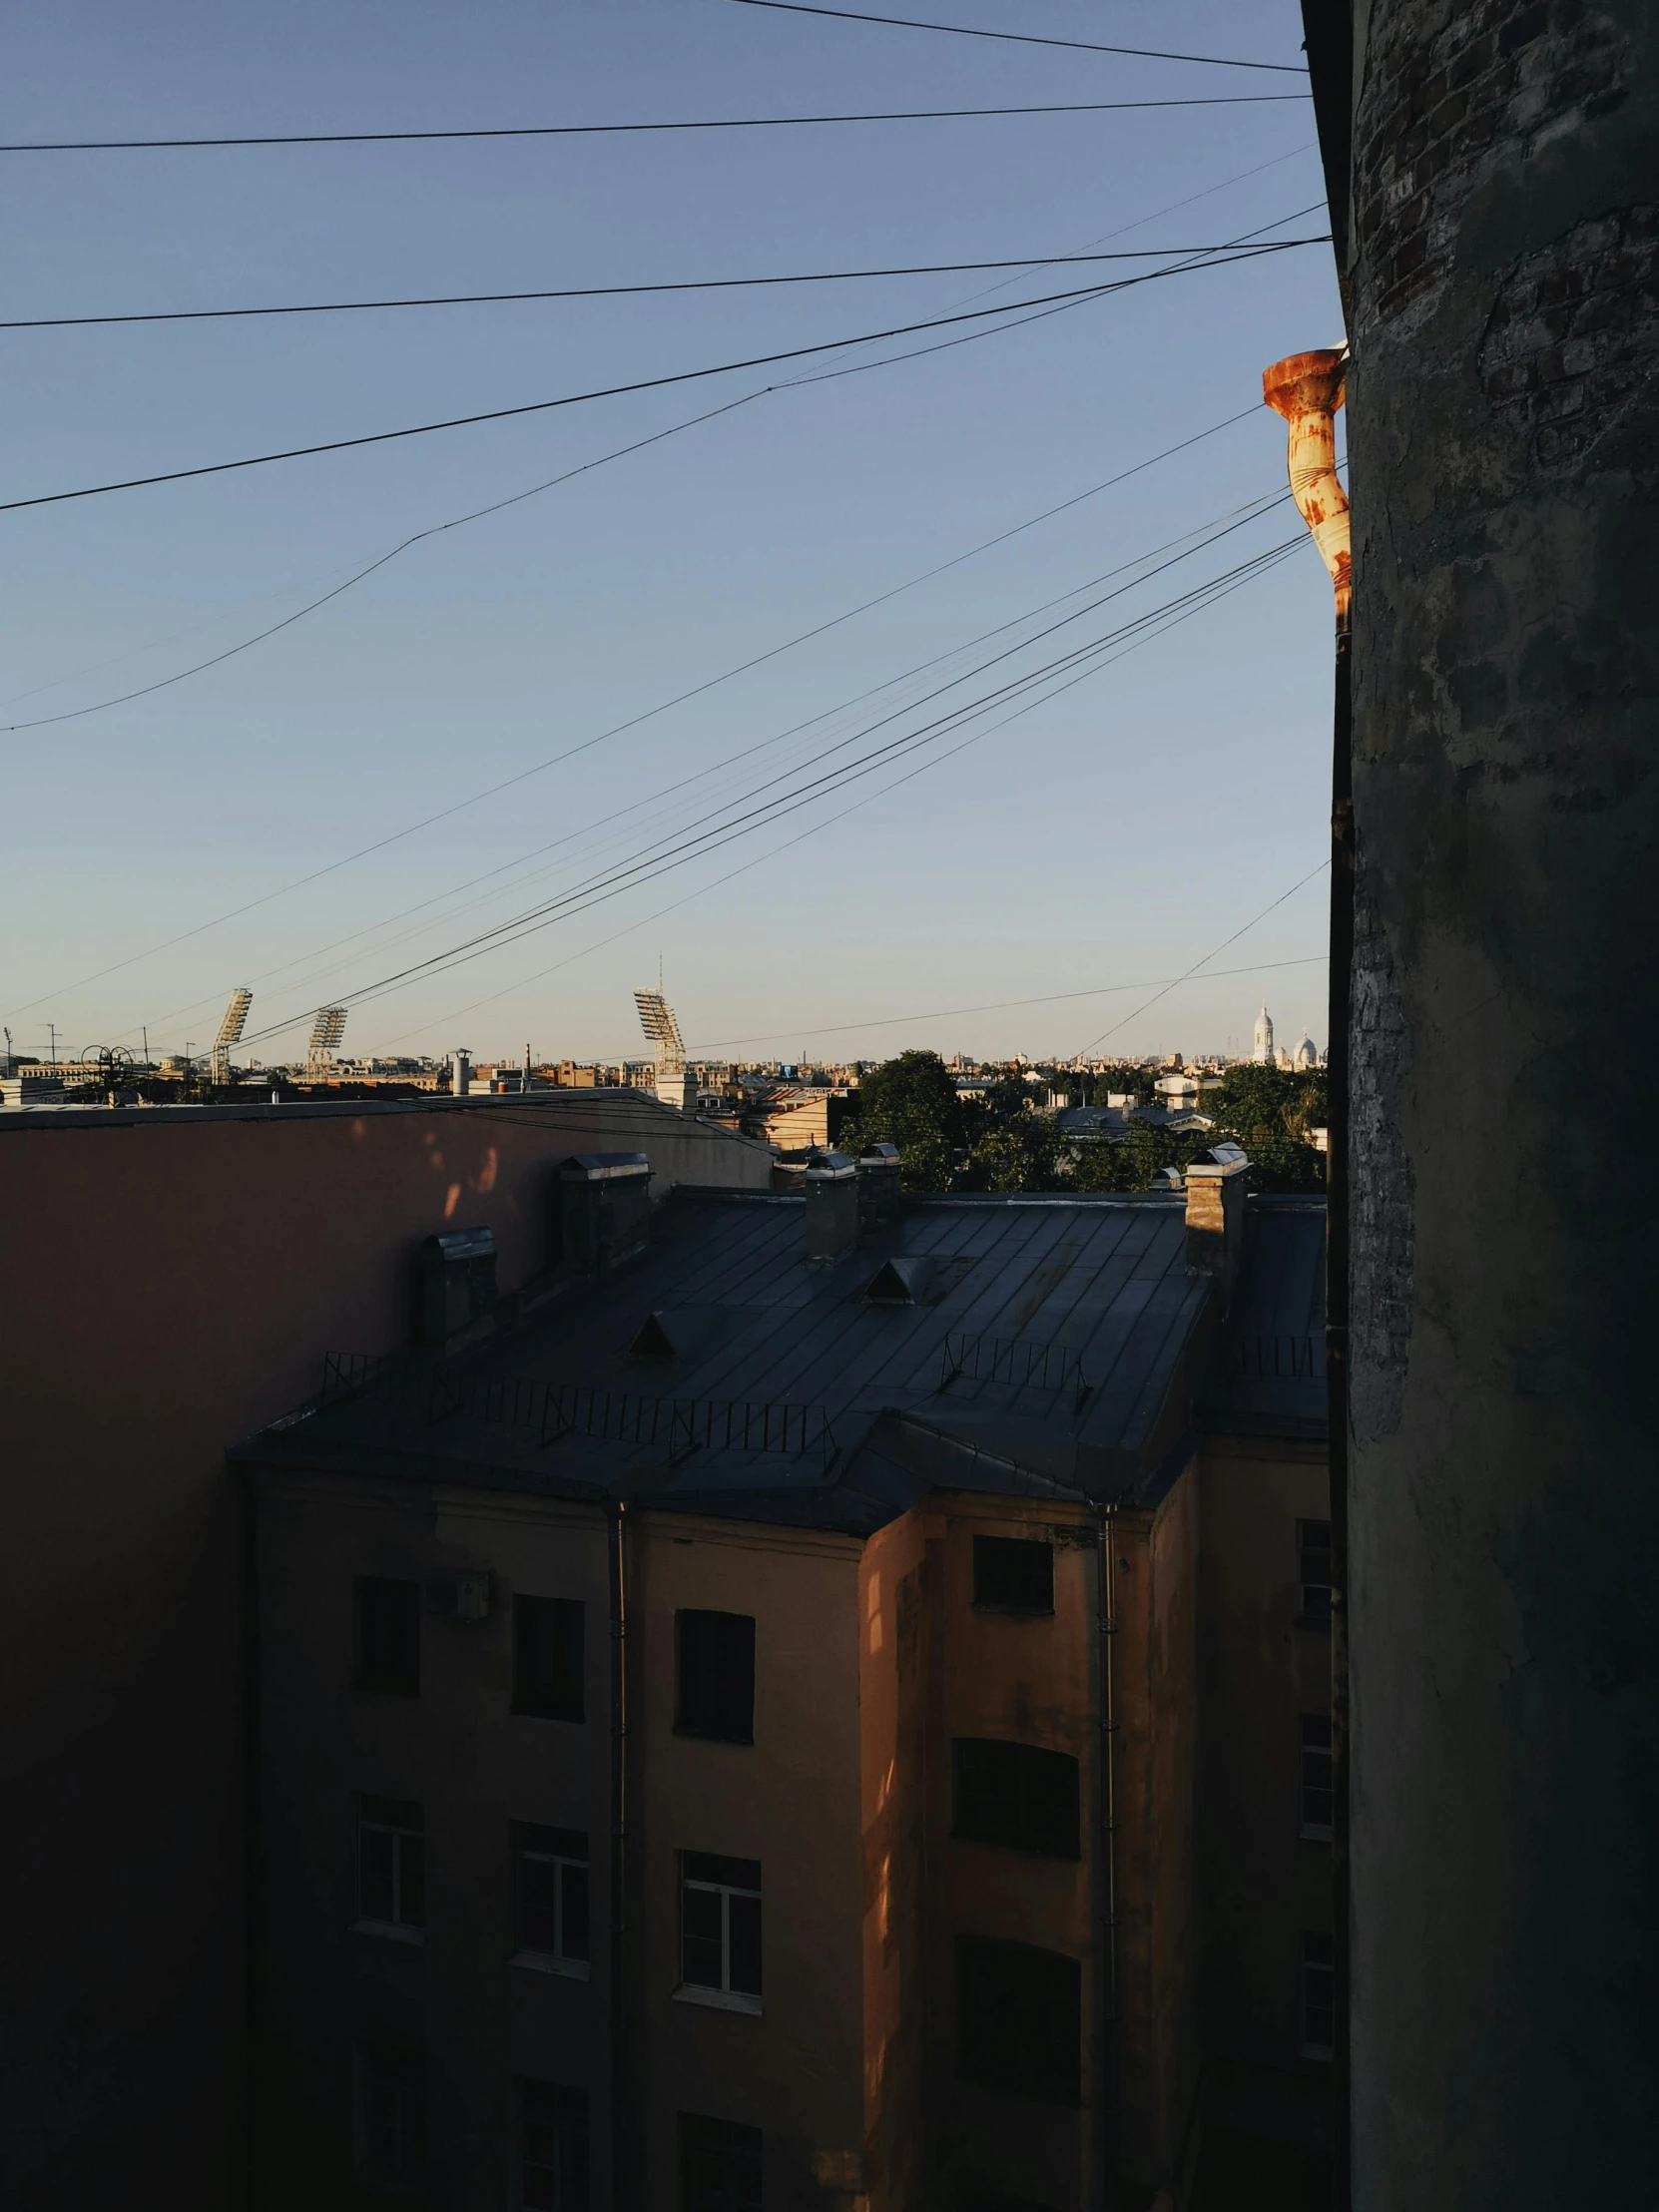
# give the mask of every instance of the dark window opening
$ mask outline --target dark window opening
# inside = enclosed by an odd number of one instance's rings
[[[762,2212],[762,2135],[759,2129],[734,2122],[683,2112],[678,2116],[681,2178],[681,2212]]]
[[[359,1689],[397,1695],[419,1695],[419,1584],[412,1580],[359,1577],[354,1579],[355,1681]]]
[[[678,1674],[677,1732],[743,1744],[753,1744],[756,1647],[756,1623],[752,1616],[713,1611],[679,1610],[676,1615]]]
[[[1329,1840],[1332,1834],[1333,1790],[1332,1724],[1329,1713],[1300,1715],[1300,1784],[1302,1836],[1317,1840]]]
[[[372,2180],[407,2185],[421,2178],[426,2165],[426,2127],[424,2061],[417,2052],[369,2045],[356,2053],[357,2123],[357,2165],[359,2173]]]
[[[423,1811],[418,1803],[365,1796],[359,1800],[358,1855],[358,1911],[360,1921],[380,1928],[419,1932],[425,1928]]]
[[[1297,1525],[1298,1619],[1302,1626],[1329,1629],[1332,1603],[1332,1567],[1331,1528],[1329,1520],[1299,1520]]]
[[[759,1999],[762,1993],[761,1868],[759,1863],[694,1852],[681,1853],[681,1977],[683,1985]]]
[[[1077,1759],[1037,1747],[999,1740],[956,1739],[954,1834],[961,1839],[1072,1859],[1080,1856],[1080,1771]]]
[[[576,1722],[584,1720],[584,1607],[582,1601],[529,1596],[513,1597],[513,1652],[514,1664],[512,1710],[518,1714]]]
[[[580,1833],[516,1822],[511,1833],[513,1841],[517,1949],[567,1963],[586,1964],[589,1959],[589,1877],[587,1836]]]
[[[525,2212],[589,2212],[591,2197],[588,2092],[526,2077],[519,2082],[519,2204]]]
[[[1335,2027],[1335,1979],[1333,1938],[1329,1935],[1309,1933],[1302,1937],[1302,2046],[1307,2055],[1327,2057],[1333,2052]]]
[[[1054,2103],[1076,2105],[1080,2100],[1081,1966],[1077,1959],[1021,1944],[961,1936],[957,1943],[958,2071],[960,2078],[992,2089]]]
[[[1053,1552],[1050,1543],[975,1534],[973,1541],[974,1606],[979,1609],[1046,1615],[1053,1614]]]
[[[1003,2192],[968,2186],[957,2199],[959,2212],[1054,2212],[1052,2207],[1024,2197],[1017,2197]]]

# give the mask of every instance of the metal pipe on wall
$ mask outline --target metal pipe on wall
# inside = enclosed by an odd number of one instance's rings
[[[1097,1611],[1099,1642],[1100,1791],[1102,1818],[1098,1882],[1104,1894],[1098,1916],[1105,1954],[1102,1981],[1101,2043],[1104,2071],[1100,2134],[1101,2143],[1099,2203],[1113,2204],[1117,2196],[1116,2156],[1118,1987],[1115,1737],[1115,1583],[1111,1555],[1113,1508],[1100,1507],[1097,1550]]]
[[[1328,1170],[1326,1315],[1331,1552],[1331,1722],[1333,1801],[1333,1953],[1335,2008],[1333,2064],[1332,2212],[1346,2212],[1351,2201],[1350,1893],[1348,1593],[1348,1479],[1350,1335],[1350,1038],[1355,876],[1353,806],[1351,639],[1352,564],[1350,502],[1335,468],[1335,415],[1345,402],[1347,348],[1314,350],[1285,358],[1263,372],[1264,401],[1287,421],[1288,467],[1292,493],[1325,562],[1333,583],[1336,616],[1333,729],[1328,1036]]]
[[[612,2177],[611,2200],[615,2212],[626,2212],[635,2202],[628,2068],[628,2028],[626,1994],[626,1939],[629,1927],[626,1906],[628,1796],[627,1785],[628,1696],[628,1506],[620,1501],[607,1512],[609,1619],[611,1652],[610,1713],[611,1762],[610,1944],[611,2059],[610,2076]]]

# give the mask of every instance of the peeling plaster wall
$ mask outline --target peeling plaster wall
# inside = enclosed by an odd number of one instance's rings
[[[1351,428],[1356,529],[1355,784],[1358,865],[1353,1048],[1354,1349],[1351,1514],[1354,2203],[1363,2212],[1649,2202],[1659,2164],[1659,1496],[1650,1395],[1659,1182],[1639,1159],[1630,1098],[1610,1093],[1656,1026],[1652,893],[1659,812],[1655,536],[1659,459],[1659,27],[1653,5],[1378,0],[1357,13]]]

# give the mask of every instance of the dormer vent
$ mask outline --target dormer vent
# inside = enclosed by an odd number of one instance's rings
[[[933,1272],[932,1260],[924,1256],[890,1258],[884,1262],[865,1287],[863,1297],[865,1304],[886,1307],[914,1306],[922,1302]]]
[[[560,1258],[580,1269],[602,1276],[649,1245],[651,1163],[643,1152],[584,1153],[567,1158],[559,1169]]]

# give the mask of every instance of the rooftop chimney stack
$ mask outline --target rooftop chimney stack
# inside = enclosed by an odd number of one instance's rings
[[[1237,1146],[1223,1144],[1208,1159],[1192,1162],[1186,1170],[1186,1273],[1213,1276],[1220,1282],[1224,1313],[1230,1306],[1242,1255],[1247,1158]]]
[[[898,1147],[881,1141],[867,1146],[857,1161],[860,1234],[882,1226],[895,1212],[899,1194],[901,1162]]]
[[[451,1082],[451,1094],[458,1097],[465,1097],[470,1092],[472,1071],[469,1052],[465,1050],[454,1050],[450,1056]]]
[[[806,1216],[805,1255],[809,1262],[834,1262],[855,1247],[859,1230],[860,1188],[857,1165],[846,1155],[831,1151],[815,1154],[805,1170]]]

